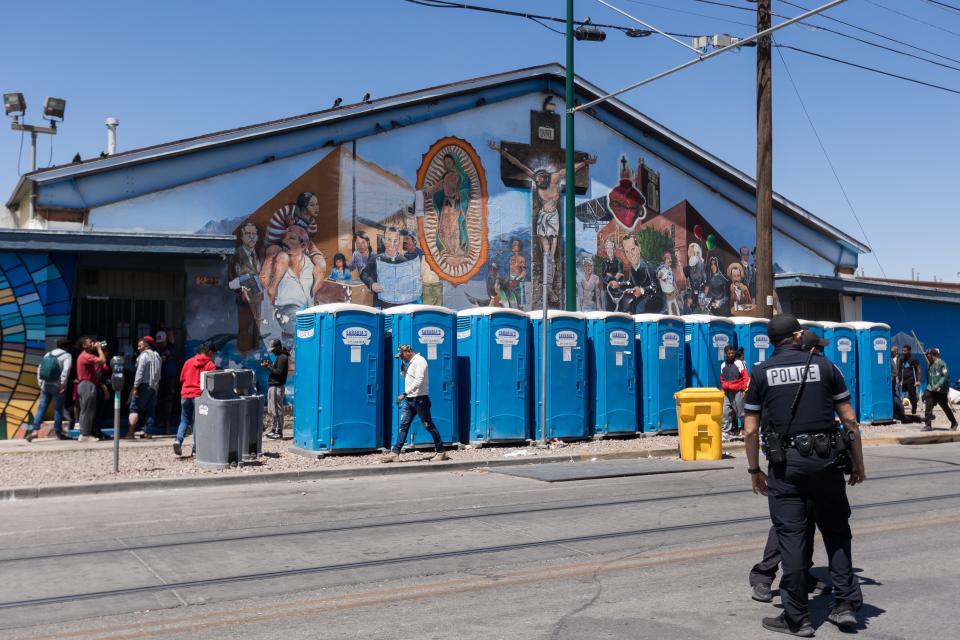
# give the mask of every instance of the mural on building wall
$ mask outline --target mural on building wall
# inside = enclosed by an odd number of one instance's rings
[[[36,253],[12,253],[0,252],[0,428],[0,440],[22,436],[38,405],[39,387],[37,379],[37,367],[48,346],[67,334],[70,320],[72,293],[76,265],[74,257]]]

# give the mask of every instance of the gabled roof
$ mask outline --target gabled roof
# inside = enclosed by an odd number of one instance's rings
[[[477,92],[519,82],[544,79],[544,91],[561,94],[566,71],[562,65],[554,63],[485,76],[378,99],[218,132],[124,152],[105,157],[43,169],[22,176],[7,206],[20,200],[29,180],[40,185],[206,150],[306,128],[325,126],[342,121],[423,103],[432,103],[442,98]],[[608,112],[702,165],[714,173],[752,193],[756,192],[756,183],[751,177],[619,100],[612,99],[585,111],[593,115],[600,111]],[[774,198],[775,206],[795,220],[861,253],[870,251],[868,246],[776,192]],[[587,101],[607,94],[603,90],[577,76],[574,81],[578,98]]]

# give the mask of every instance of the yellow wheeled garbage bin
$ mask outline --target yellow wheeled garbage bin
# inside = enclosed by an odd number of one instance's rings
[[[715,388],[687,388],[676,393],[679,442],[681,460],[720,460],[722,456],[722,436],[721,426],[724,392]]]

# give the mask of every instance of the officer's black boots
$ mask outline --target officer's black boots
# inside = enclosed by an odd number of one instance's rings
[[[799,626],[789,624],[786,619],[784,613],[779,616],[763,618],[762,623],[763,628],[772,631],[799,637],[814,637],[814,630],[809,621],[805,621]]]
[[[853,631],[857,623],[854,608],[850,603],[842,602],[834,606],[827,619],[838,626],[841,631],[848,632]]]

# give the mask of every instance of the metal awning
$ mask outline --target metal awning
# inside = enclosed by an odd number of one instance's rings
[[[775,285],[778,290],[800,288],[834,291],[848,296],[868,295],[919,300],[960,305],[960,291],[948,289],[899,284],[856,277],[857,278],[796,273],[781,273],[775,275]]]
[[[237,239],[231,235],[168,234],[131,232],[67,231],[0,229],[0,250],[90,253],[98,252],[179,255],[221,257],[235,254]]]

